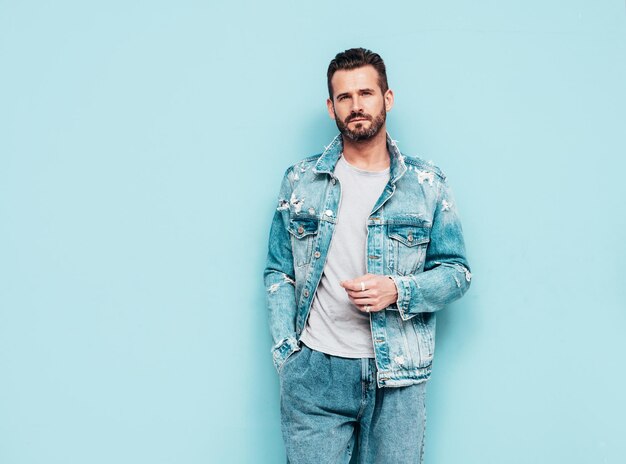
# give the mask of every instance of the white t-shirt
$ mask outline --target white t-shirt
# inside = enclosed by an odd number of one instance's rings
[[[375,204],[389,180],[389,168],[382,171],[367,171],[348,164],[341,155],[333,172],[340,182],[341,196],[335,227],[322,277],[313,299],[311,310],[301,340],[310,348],[332,355],[353,358],[374,357],[373,341],[371,335],[369,314],[360,311],[350,300],[340,281],[352,279],[367,273],[366,260],[367,220]]]

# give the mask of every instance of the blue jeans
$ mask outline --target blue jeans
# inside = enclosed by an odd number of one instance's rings
[[[280,371],[281,405],[281,426],[289,464],[348,464],[356,450],[358,464],[416,464],[422,462],[426,417],[425,402],[426,382],[403,387],[377,388],[375,379],[376,365],[373,358],[346,358],[329,355],[312,349],[303,344],[301,349],[286,360]]]

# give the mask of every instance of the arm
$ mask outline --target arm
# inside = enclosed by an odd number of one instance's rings
[[[290,236],[287,227],[289,219],[289,201],[292,189],[292,184],[290,180],[291,169],[287,169],[283,178],[278,199],[278,203],[273,218],[270,231],[266,264],[264,272],[264,280],[266,292],[270,332],[273,339],[272,355],[275,367],[279,371],[285,359],[298,348],[295,330],[296,303],[295,292],[295,276]]]
[[[403,320],[407,320],[421,312],[432,312],[442,309],[445,305],[458,299],[466,292],[470,285],[471,277],[470,269],[465,254],[465,249],[461,225],[452,192],[444,178],[439,184],[436,206],[431,230],[430,241],[427,248],[423,272],[406,276],[395,275],[391,276],[398,290],[397,306]]]

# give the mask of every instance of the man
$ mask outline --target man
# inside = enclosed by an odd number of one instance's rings
[[[267,264],[264,272],[274,363],[280,377],[282,430],[289,464],[347,463],[356,449],[359,463],[417,463],[422,461],[425,424],[425,385],[430,376],[434,350],[435,312],[462,296],[469,287],[471,277],[455,202],[445,177],[439,168],[418,158],[402,155],[386,130],[386,114],[393,106],[394,94],[388,87],[385,65],[379,55],[361,47],[337,54],[328,67],[328,112],[340,131],[323,153],[305,159],[286,169],[270,232]]]

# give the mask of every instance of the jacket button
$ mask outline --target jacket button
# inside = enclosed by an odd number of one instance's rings
[[[329,209],[325,211],[325,215],[331,217],[333,216],[333,211]]]
[[[316,258],[319,258],[321,254],[319,251],[317,251],[314,253],[314,257]]]
[[[304,296],[307,297],[309,296],[309,292],[306,288],[303,292]]]
[[[297,230],[299,234],[301,234],[305,231],[304,230],[303,226],[299,226]],[[412,240],[412,237],[411,238]]]
[[[411,233],[409,233],[407,238],[409,242],[412,242],[413,240],[413,234]]]
[[[336,179],[334,178],[335,177],[331,178],[331,183],[334,185],[336,183]]]

